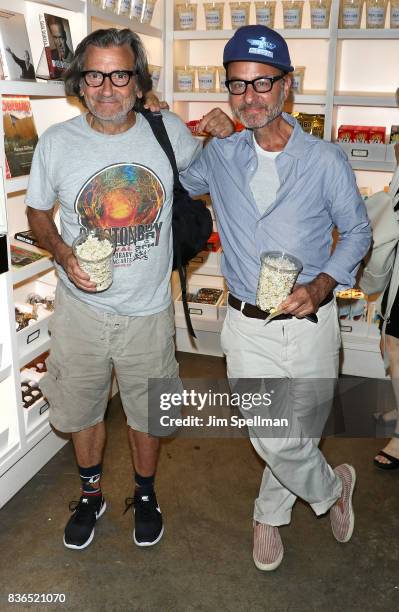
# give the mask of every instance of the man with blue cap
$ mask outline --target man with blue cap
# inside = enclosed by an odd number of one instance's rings
[[[210,192],[223,248],[222,269],[229,289],[228,310],[221,337],[229,379],[275,379],[289,381],[283,407],[290,414],[292,422],[285,435],[266,432],[248,423],[252,443],[259,456],[267,463],[254,511],[254,563],[260,570],[274,570],[281,564],[284,550],[278,527],[290,523],[292,508],[298,496],[308,502],[317,516],[329,511],[333,534],[340,543],[350,541],[354,526],[352,499],[356,478],[353,466],[344,463],[333,470],[318,448],[319,438],[330,409],[338,367],[340,332],[333,290],[337,287],[353,287],[359,263],[369,248],[371,234],[365,207],[356,185],[355,177],[345,155],[338,146],[305,133],[293,117],[282,111],[290,91],[292,66],[287,43],[277,32],[264,26],[256,25],[239,28],[225,47],[223,60],[232,112],[247,129],[224,140],[214,139],[183,174],[184,185],[195,195]],[[282,313],[264,325],[268,313],[255,306],[260,267],[260,255],[266,251],[284,251],[299,259],[303,267],[293,291],[276,309]],[[332,229],[338,229],[339,239],[333,251]],[[282,408],[272,401],[270,415]],[[310,425],[315,417],[319,420],[317,432]]]

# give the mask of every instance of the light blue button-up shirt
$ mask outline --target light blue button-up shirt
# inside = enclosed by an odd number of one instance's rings
[[[257,169],[257,157],[253,141],[253,132],[249,130],[234,134],[226,139],[213,139],[196,160],[181,175],[182,182],[192,195],[210,193],[223,249],[222,270],[230,292],[243,301],[255,304],[260,265],[260,254],[265,251],[282,250],[298,258],[303,263],[303,270],[298,279],[298,283],[307,283],[323,272],[334,278],[340,288],[353,287],[358,266],[370,246],[371,230],[364,203],[359,193],[353,172],[345,154],[339,146],[316,138],[304,132],[295,119],[283,112],[283,118],[295,128],[286,146],[275,160],[280,182],[275,201],[261,217],[250,188],[250,181]],[[340,239],[332,253],[332,231],[335,225],[338,230]]]

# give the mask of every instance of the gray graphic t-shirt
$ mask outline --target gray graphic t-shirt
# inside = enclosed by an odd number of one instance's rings
[[[61,235],[69,246],[82,229],[101,228],[111,232],[117,245],[114,257],[114,280],[110,288],[98,294],[84,292],[71,283],[61,267],[57,266],[61,280],[77,298],[97,309],[133,316],[152,314],[165,309],[170,302],[170,278],[172,259],[172,235],[171,231],[173,175],[169,161],[154,137],[148,122],[138,113],[135,125],[127,131],[116,135],[102,134],[90,128],[85,114],[51,127],[41,137],[35,151],[25,203],[34,209],[50,210],[58,199],[60,206]],[[164,121],[174,149],[179,170],[185,169],[202,148],[178,117],[171,112],[163,112]]]

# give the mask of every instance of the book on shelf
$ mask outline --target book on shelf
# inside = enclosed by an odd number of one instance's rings
[[[2,102],[5,151],[11,178],[29,174],[34,151],[38,138],[29,97],[25,96],[2,96]]]
[[[1,65],[0,78],[12,80],[35,80],[35,71],[32,62],[32,55],[24,15],[19,13],[4,10],[0,10],[0,45]]]
[[[37,239],[32,230],[28,230],[24,231],[20,231],[15,233],[14,237],[15,239],[25,243],[40,247],[39,241]]]
[[[41,259],[42,259],[47,255],[24,248],[11,244],[11,262],[14,267],[19,268],[29,265]]]
[[[73,58],[73,49],[70,28],[68,19],[45,13],[39,15],[40,25],[44,46],[37,69],[36,74],[38,78],[48,80],[60,80],[65,71],[69,68]]]

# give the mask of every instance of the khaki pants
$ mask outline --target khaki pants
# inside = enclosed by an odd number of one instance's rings
[[[114,368],[128,425],[137,431],[147,431],[148,421],[148,378],[178,378],[178,366],[175,357],[173,305],[161,312],[153,315],[138,317],[123,316],[103,311],[97,311],[78,300],[59,282],[57,287],[54,316],[51,321],[51,351],[46,363],[48,372],[43,378],[40,386],[50,405],[50,423],[61,432],[76,432],[92,426],[103,420],[109,396],[112,372]]]
[[[280,417],[285,414],[291,417],[291,427],[286,435],[263,437],[256,428],[249,428],[251,441],[257,453],[267,464],[263,476],[258,497],[255,502],[254,519],[262,523],[277,526],[290,523],[292,508],[298,496],[308,502],[317,515],[325,513],[341,495],[342,484],[318,448],[319,436],[330,411],[338,368],[340,333],[335,300],[319,309],[317,325],[306,320],[295,319],[274,321],[266,326],[263,320],[247,318],[239,311],[229,307],[222,333],[222,347],[226,355],[229,379],[252,378],[288,379],[289,383],[289,394],[281,393],[281,397],[289,397],[289,406],[274,406]],[[314,416],[321,425],[318,436],[310,433],[306,423],[311,424]],[[314,414],[322,408],[323,414]]]

